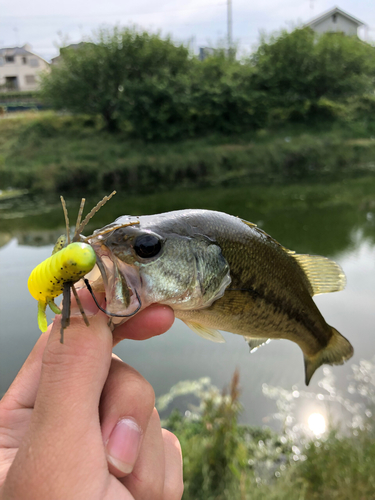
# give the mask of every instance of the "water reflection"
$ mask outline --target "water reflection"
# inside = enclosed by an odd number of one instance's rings
[[[348,286],[344,292],[316,297],[316,301],[327,321],[351,341],[355,349],[354,363],[364,358],[369,359],[375,354],[374,344],[375,220],[373,213],[375,201],[367,196],[336,203],[335,193],[324,198],[315,193],[313,202],[307,197],[300,198],[299,187],[285,192],[258,188],[206,190],[139,197],[127,197],[118,195],[99,212],[86,230],[86,234],[126,213],[137,214],[153,213],[182,208],[206,208],[219,210],[234,214],[256,223],[287,247],[302,253],[320,254],[333,257],[341,264],[347,274]],[[297,345],[287,341],[274,341],[250,355],[246,345],[240,336],[225,333],[226,344],[213,344],[194,335],[182,322],[177,321],[166,335],[144,342],[126,341],[116,348],[116,353],[137,369],[152,383],[157,395],[167,393],[171,386],[182,380],[209,376],[216,387],[222,387],[228,383],[235,368],[239,367],[242,387],[242,399],[245,409],[244,420],[256,424],[262,423],[265,416],[273,411],[273,404],[262,396],[262,384],[279,385],[289,389],[296,384],[302,389],[304,377],[302,355]],[[0,205],[0,313],[1,321],[0,344],[0,394],[7,388],[39,335],[36,319],[36,304],[28,292],[26,282],[31,269],[49,255],[58,235],[65,232],[60,200],[23,197]],[[349,365],[334,368],[338,387],[346,391],[346,377],[351,371]],[[67,199],[68,206],[73,222],[79,206],[79,199]],[[93,196],[86,202],[89,210],[101,196]],[[317,381],[322,377],[319,373],[312,379],[311,390],[317,389]],[[309,414],[320,410],[311,406]]]

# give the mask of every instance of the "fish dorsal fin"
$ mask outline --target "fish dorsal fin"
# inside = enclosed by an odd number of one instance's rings
[[[272,339],[262,338],[255,338],[244,336],[245,341],[247,342],[250,348],[250,352],[252,353],[256,351],[259,347],[270,342],[271,340]]]
[[[185,321],[185,324],[192,330],[200,336],[205,339],[210,340],[214,342],[221,343],[225,343],[225,339],[224,338],[218,330],[210,328],[203,326],[200,324],[195,322]]]
[[[257,225],[254,223],[249,222],[243,219],[240,220],[247,225],[252,228],[257,228]]]
[[[345,274],[339,265],[334,261],[322,256],[313,256],[305,254],[297,254],[290,252],[290,253],[296,260],[305,273],[311,285],[313,291],[313,295],[338,291],[345,289],[346,281]]]

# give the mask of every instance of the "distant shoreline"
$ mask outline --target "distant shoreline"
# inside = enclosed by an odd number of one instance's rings
[[[177,188],[196,188],[200,187],[284,184],[299,182],[329,182],[366,175],[372,175],[375,170],[375,140],[361,123],[351,123],[346,128],[333,124],[319,128],[293,125],[281,130],[262,130],[240,135],[226,136],[210,135],[200,138],[161,143],[136,140],[127,137],[125,133],[110,134],[102,130],[94,119],[84,116],[63,115],[49,111],[45,112],[12,114],[12,119],[3,118],[0,122],[0,189],[26,189],[30,192],[64,193],[106,191],[118,188],[127,193],[147,193]]]

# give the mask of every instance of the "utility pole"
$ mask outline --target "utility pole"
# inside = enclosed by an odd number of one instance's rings
[[[228,53],[230,57],[232,54],[232,0],[227,0],[227,29],[228,49]]]

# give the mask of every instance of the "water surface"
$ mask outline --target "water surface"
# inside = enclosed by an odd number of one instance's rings
[[[374,327],[375,323],[375,196],[358,194],[358,199],[343,200],[341,188],[323,195],[323,187],[316,186],[308,189],[296,186],[292,188],[230,188],[210,189],[191,192],[179,192],[130,198],[119,194],[98,213],[85,233],[110,222],[120,215],[129,214],[137,215],[183,208],[206,208],[224,211],[256,223],[285,246],[301,253],[321,254],[335,259],[343,267],[349,283],[343,292],[318,296],[316,301],[326,320],[352,342],[355,352],[352,362],[358,363],[360,359],[371,359],[375,353]],[[226,344],[215,344],[199,337],[177,319],[174,325],[165,335],[142,342],[126,340],[116,347],[116,353],[125,361],[137,369],[153,386],[157,396],[168,392],[171,386],[182,380],[209,376],[214,384],[220,387],[227,386],[236,367],[240,372],[244,410],[243,421],[260,425],[266,416],[274,410],[274,404],[262,395],[262,384],[277,385],[290,389],[294,386],[304,387],[303,355],[295,343],[275,340],[252,355],[242,337],[225,332]],[[27,279],[34,266],[49,256],[57,236],[65,231],[59,198],[46,199],[24,196],[19,198],[0,201],[0,394],[6,390],[39,336],[36,317],[37,305],[27,290]],[[333,369],[339,387],[345,391],[351,369],[350,363]],[[321,410],[319,401],[309,401],[300,410],[301,419],[306,419],[311,412]],[[68,199],[68,205],[73,223],[79,204],[79,199]],[[312,379],[311,389],[320,392],[318,383],[322,375],[321,367]],[[99,199],[99,195],[89,197],[87,204],[90,209]]]

